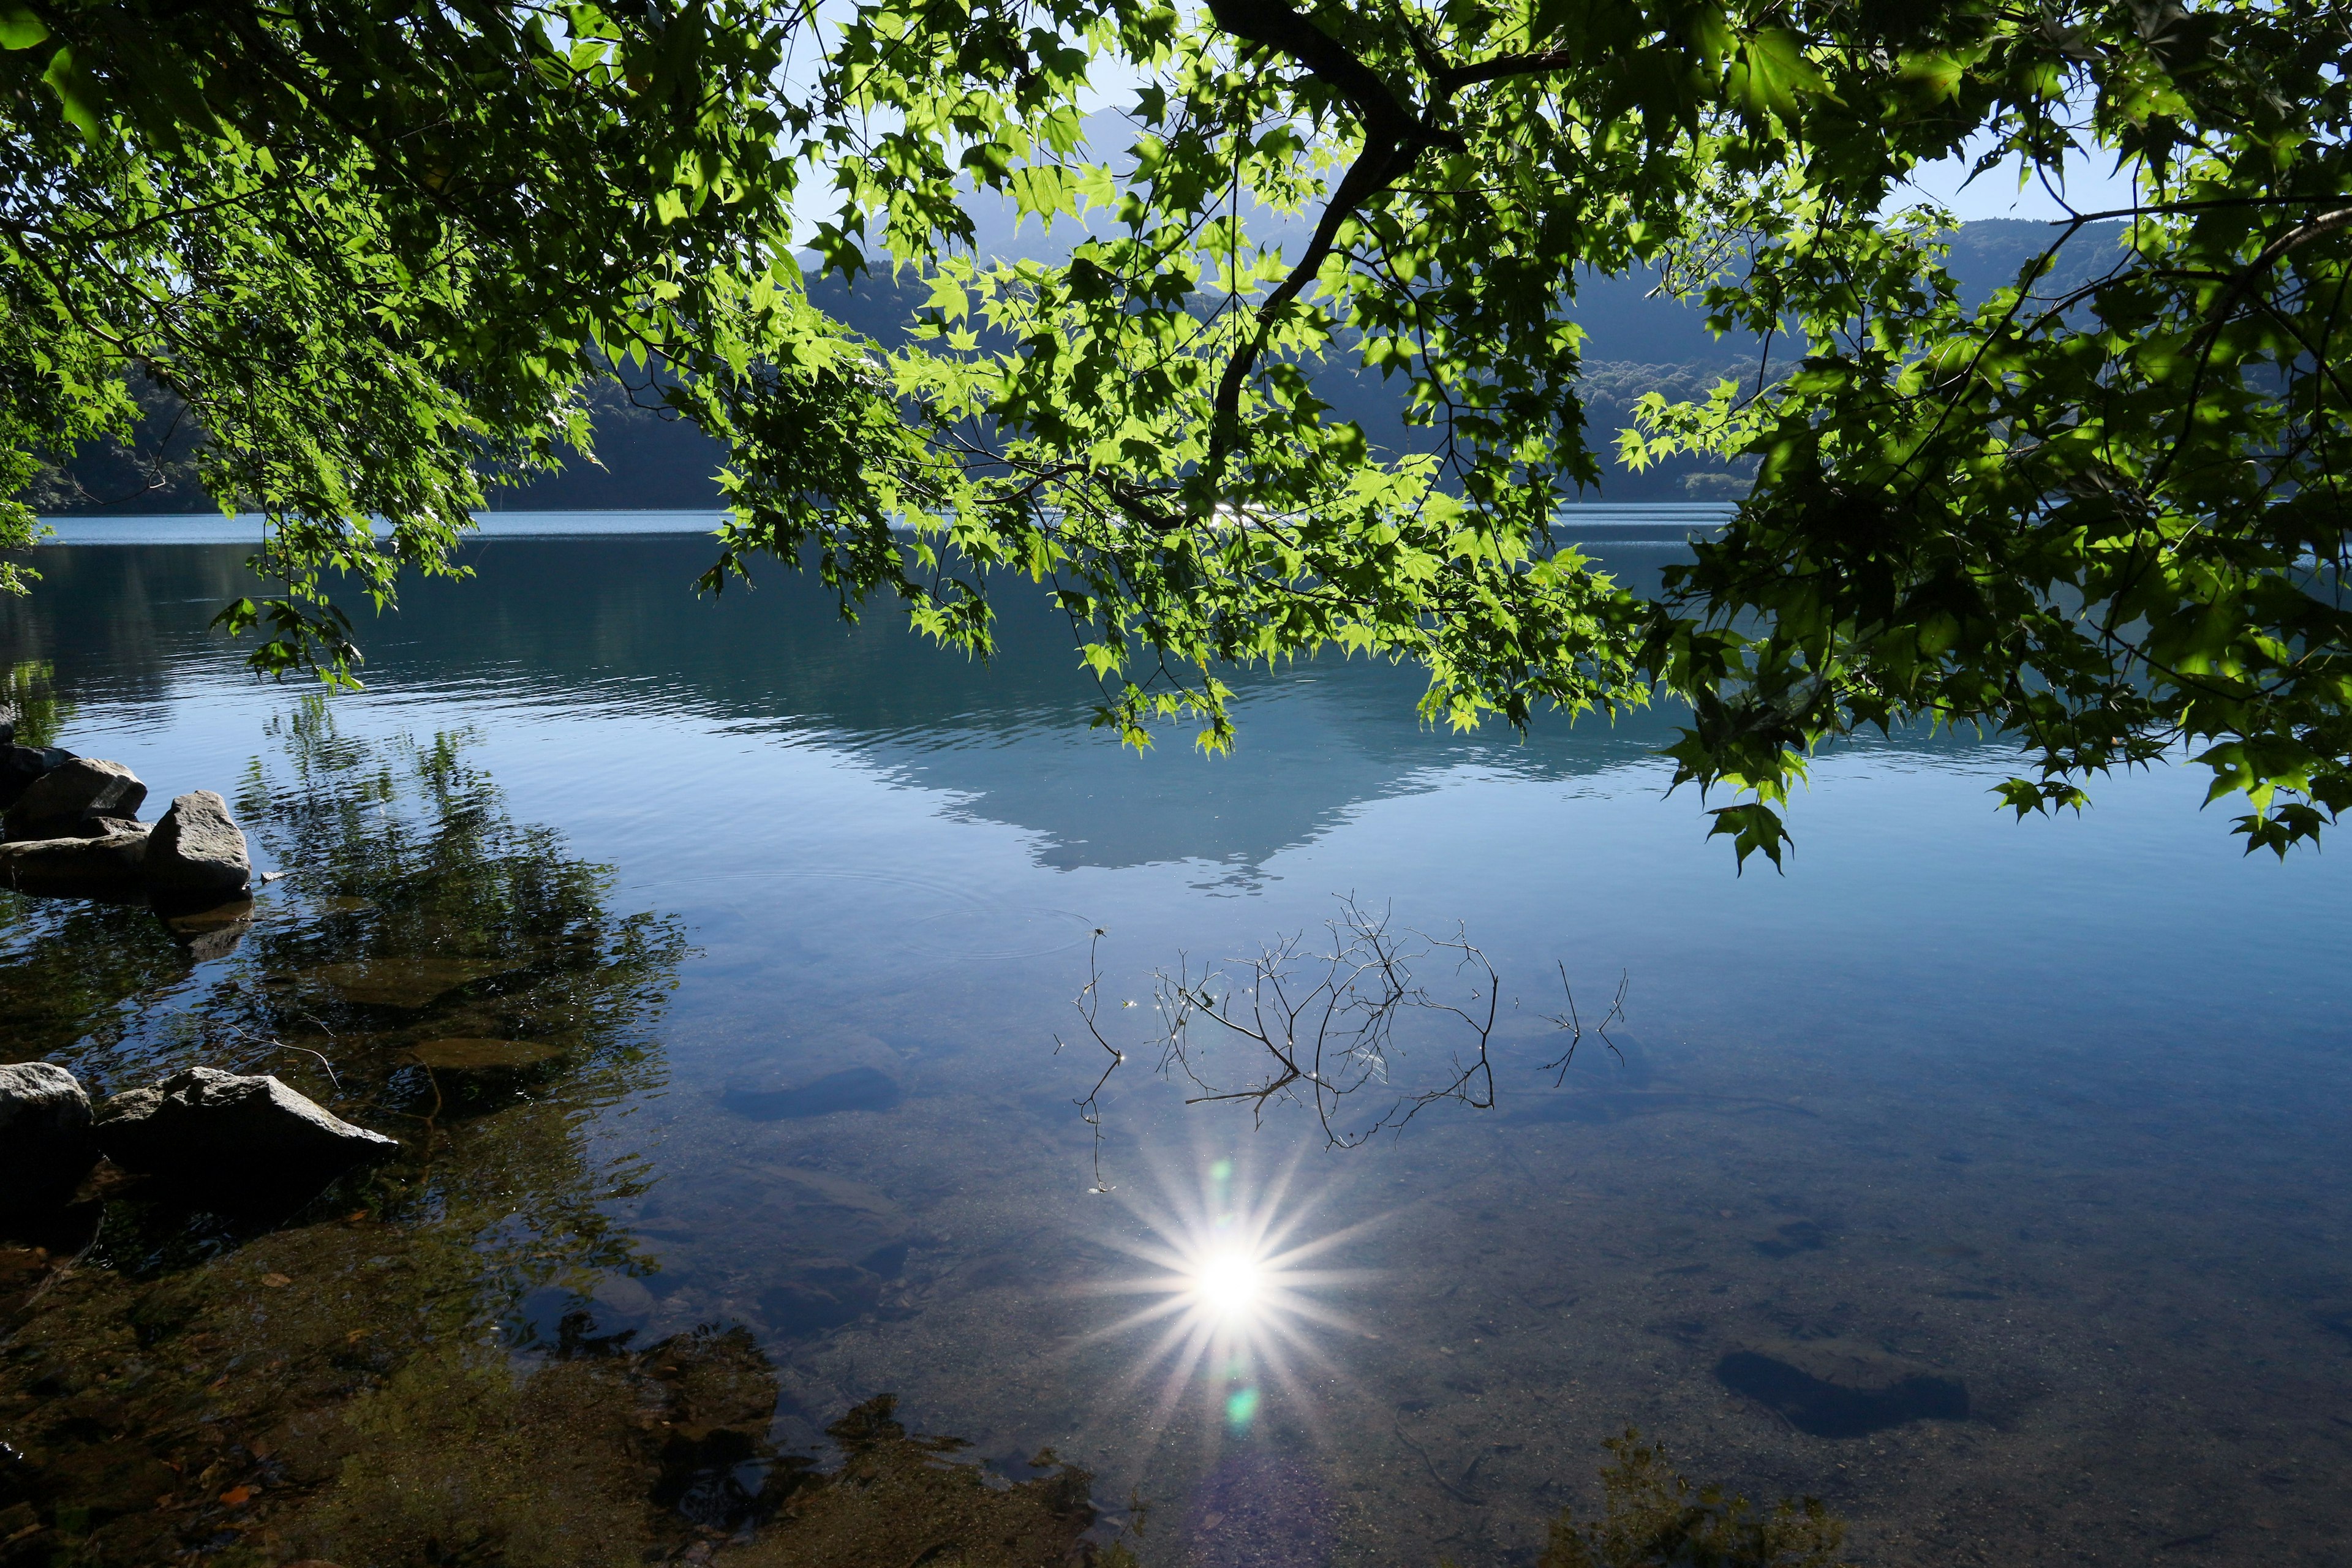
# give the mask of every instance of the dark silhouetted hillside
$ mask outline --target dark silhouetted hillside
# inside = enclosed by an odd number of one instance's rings
[[[1584,386],[1589,441],[1602,458],[1602,499],[1627,501],[1735,499],[1743,485],[1720,468],[1684,461],[1635,475],[1614,462],[1615,437],[1642,395],[1699,396],[1724,376],[1744,379],[1758,374],[1759,344],[1745,334],[1716,338],[1696,308],[1656,294],[1652,277],[1591,279],[1579,291],[1574,316],[1586,329]],[[562,473],[493,490],[491,505],[499,510],[685,510],[718,507],[722,449],[700,431],[662,410],[637,406],[616,386],[604,382],[590,394],[598,463],[573,461]],[[138,388],[144,416],[133,442],[87,447],[47,469],[25,493],[47,515],[211,510],[214,504],[198,484],[194,458],[203,438],[174,395],[142,382]],[[2060,232],[2049,223],[1988,219],[1965,226],[1951,241],[1951,266],[1971,304],[2015,280],[2019,268]],[[885,345],[901,342],[929,292],[921,285],[887,273],[812,279],[811,297],[823,309]],[[1375,444],[1394,450],[1427,450],[1436,435],[1403,424],[1404,383],[1361,371],[1321,377],[1319,388],[1338,418],[1357,422]],[[2086,227],[2065,247],[2041,292],[2057,292],[2113,264],[2120,224]],[[1081,233],[1066,223],[1047,236],[1030,224],[1017,232],[1002,214],[982,213],[979,237],[983,247],[1042,256],[1062,255]]]

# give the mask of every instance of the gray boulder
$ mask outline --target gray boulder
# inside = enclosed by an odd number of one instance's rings
[[[0,885],[36,894],[108,898],[135,897],[144,888],[143,865],[151,833],[147,825],[116,825],[100,835],[0,843]]]
[[[100,1150],[123,1169],[181,1182],[201,1189],[268,1183],[299,1184],[322,1180],[353,1165],[383,1159],[397,1152],[398,1142],[349,1123],[269,1076],[241,1076],[198,1066],[184,1070],[153,1086],[114,1095],[97,1112],[93,1131]]]
[[[69,1194],[97,1157],[90,1131],[92,1117],[89,1100],[78,1081],[66,1070],[51,1063],[37,1061],[0,1065],[0,1208],[18,1208],[56,1202]]]
[[[5,814],[5,839],[26,841],[88,835],[100,830],[92,825],[101,818],[134,819],[146,794],[146,786],[123,764],[97,759],[72,758],[36,778]]]
[[[177,796],[151,834],[143,870],[150,886],[163,892],[179,894],[231,893],[245,889],[251,879],[251,867],[246,837],[235,822],[223,797],[212,791],[197,791]]]
[[[14,805],[30,785],[47,773],[75,759],[74,754],[61,748],[37,748],[11,744],[0,749],[0,812]]]

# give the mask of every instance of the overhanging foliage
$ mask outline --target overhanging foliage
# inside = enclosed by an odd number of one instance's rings
[[[265,668],[352,656],[322,584],[340,568],[383,600],[401,563],[442,570],[486,460],[527,470],[584,441],[576,387],[614,363],[728,445],[733,513],[712,587],[763,552],[817,564],[844,604],[896,596],[920,630],[984,653],[992,571],[1048,580],[1124,738],[1188,715],[1212,745],[1231,736],[1220,666],[1333,647],[1424,665],[1433,721],[1612,711],[1669,691],[1693,703],[1677,776],[1729,795],[1716,829],[1778,861],[1788,838],[1778,811],[1815,746],[1863,726],[1971,724],[2018,737],[2028,764],[2000,796],[2021,813],[2081,803],[2087,777],[2188,747],[2245,806],[2249,847],[2310,839],[2352,795],[2343,605],[2344,271],[2352,246],[2344,138],[2352,7],[2328,3],[1702,0],[1214,0],[1197,9],[1139,0],[877,0],[817,26],[799,11],[661,0],[629,8],[33,5],[6,11],[5,409],[15,452],[122,426],[126,363],[182,393],[212,430],[206,484],[268,507],[283,595],[226,617],[271,623]],[[1701,402],[1649,403],[1622,449],[1635,463],[1693,451],[1756,465],[1739,520],[1650,603],[1627,595],[1552,531],[1559,507],[1598,476],[1579,397],[1578,279],[1657,267],[1718,321],[1775,342],[1772,361]],[[1908,199],[1906,176],[1955,153],[2060,174],[2078,144],[2128,163],[2139,192],[2110,265],[2057,284],[2061,244],[1987,303],[1964,306],[1941,251],[1948,216]],[[802,292],[789,205],[807,170],[830,178],[843,205],[814,241],[827,267],[915,268],[931,301],[920,340],[884,353],[823,321]],[[1428,451],[1386,453],[1317,396],[1319,376],[1397,377],[1434,437]],[[973,257],[966,202],[979,189],[1086,234],[1061,263]],[[1089,146],[1082,130],[1106,83],[1132,111],[1123,145]]]

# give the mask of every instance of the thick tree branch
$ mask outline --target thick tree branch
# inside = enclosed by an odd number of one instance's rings
[[[1222,30],[1240,39],[1289,56],[1339,93],[1355,111],[1363,126],[1364,146],[1333,192],[1297,265],[1255,312],[1255,330],[1226,364],[1214,396],[1210,465],[1213,478],[1219,477],[1238,431],[1240,395],[1280,314],[1317,278],[1344,224],[1367,202],[1406,174],[1426,146],[1465,147],[1461,134],[1436,123],[1457,91],[1472,84],[1563,68],[1575,61],[1566,51],[1510,54],[1471,64],[1444,66],[1415,41],[1433,90],[1428,107],[1418,110],[1375,71],[1285,0],[1211,0],[1209,14]]]
[[[2149,477],[2151,487],[2168,477],[2182,447],[2188,443],[2213,354],[2235,309],[2279,260],[2304,245],[2352,225],[2352,206],[2326,213],[2279,235],[2241,269],[2209,312],[2184,409],[2180,437],[2158,462]]]
[[[1257,308],[1254,332],[1228,363],[1214,396],[1210,460],[1212,478],[1219,477],[1237,431],[1240,393],[1279,315],[1318,275],[1343,224],[1366,202],[1408,171],[1423,149],[1430,145],[1464,146],[1460,134],[1436,127],[1362,60],[1284,0],[1210,0],[1210,15],[1219,27],[1233,37],[1288,56],[1338,91],[1355,111],[1363,127],[1364,145],[1328,201],[1303,254],[1284,282]]]
[[[1483,61],[1454,67],[1434,74],[1435,101],[1442,104],[1463,87],[1519,75],[1540,74],[1577,64],[1577,57],[1568,51],[1547,51],[1500,56]]]
[[[1367,142],[1402,140],[1419,124],[1420,116],[1370,67],[1285,0],[1210,0],[1209,12],[1219,29],[1235,37],[1288,56],[1344,96],[1364,123]]]

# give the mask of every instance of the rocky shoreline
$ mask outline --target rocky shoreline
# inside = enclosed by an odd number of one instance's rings
[[[194,1066],[156,1084],[118,1093],[95,1109],[79,1080],[59,1066],[36,1061],[0,1065],[0,1210],[39,1208],[67,1202],[102,1158],[130,1173],[157,1178],[195,1194],[235,1199],[243,1191],[316,1186],[352,1165],[382,1158],[399,1148],[395,1142],[346,1122],[274,1079]],[[251,857],[247,838],[221,795],[206,789],[182,794],[154,823],[139,820],[148,788],[126,765],[52,747],[17,745],[15,722],[0,718],[0,884],[28,894],[148,903],[200,961],[226,954],[250,919]]]
[[[80,757],[62,748],[16,745],[13,723],[0,726],[0,883],[30,894],[109,899],[146,898],[160,909],[216,904],[247,892],[253,877],[248,843],[221,795],[205,789],[180,795],[156,823],[138,820],[148,789],[127,766],[111,761]]]
[[[0,1213],[35,1210],[68,1202],[102,1157],[128,1173],[162,1180],[189,1197],[232,1205],[259,1195],[306,1195],[347,1169],[387,1158],[401,1147],[396,1141],[346,1121],[269,1075],[241,1075],[202,1066],[184,1069],[159,1082],[114,1094],[94,1108],[80,1082],[57,1064],[37,1061],[0,1065]]]

